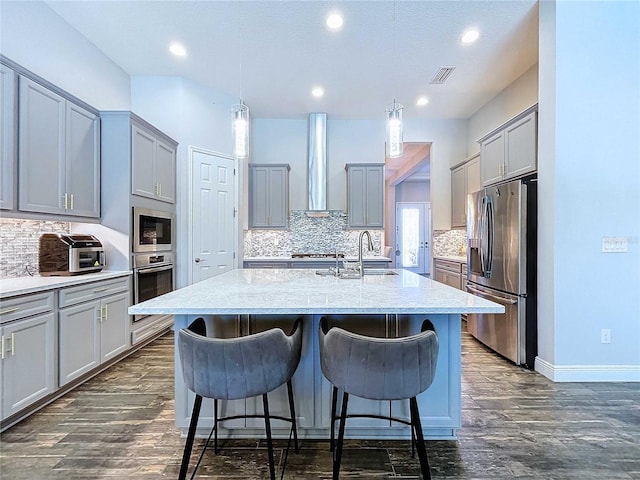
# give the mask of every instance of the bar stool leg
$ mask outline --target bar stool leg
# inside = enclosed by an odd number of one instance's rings
[[[336,410],[337,404],[338,390],[336,386],[332,386],[332,392],[331,415],[331,419],[330,442],[330,451],[332,452],[334,451],[335,437],[335,430]]]
[[[338,439],[336,449],[334,453],[333,472],[333,480],[339,480],[339,473],[341,461],[343,444],[344,434],[345,427],[346,421],[348,398],[348,393],[344,392],[343,397],[341,411]]]
[[[185,480],[188,468],[196,430],[200,411],[202,402],[202,398],[200,395],[196,395],[195,397],[188,434],[186,439],[184,452],[178,479]]]
[[[289,403],[293,434],[294,440],[295,452],[299,454],[299,449],[297,431],[297,423],[296,418],[292,384],[291,380],[287,380],[288,399]]]
[[[417,443],[417,448],[419,460],[421,468],[421,472],[424,480],[431,480],[429,464],[421,424],[419,412],[416,397],[412,397],[410,400],[410,407],[412,428],[415,432]]]
[[[267,394],[265,393],[263,396],[263,404],[265,423],[265,427],[267,439],[268,452],[269,462],[270,476],[271,480],[275,480],[275,474],[274,459],[273,446],[271,434],[270,422],[268,402]]]
[[[218,430],[217,426],[218,418],[218,400],[214,398],[214,428],[213,426],[214,432],[214,451],[216,455],[219,453],[218,444]]]

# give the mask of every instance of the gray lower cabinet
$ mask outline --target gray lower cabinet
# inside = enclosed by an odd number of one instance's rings
[[[287,227],[289,208],[289,174],[290,166],[286,164],[255,164],[249,163],[249,227],[254,229],[263,228],[275,228],[282,229]]]
[[[535,172],[537,168],[537,104],[518,115],[502,126],[478,140],[481,146],[481,173],[482,187],[515,178]]]
[[[3,420],[54,392],[56,388],[56,336],[53,292],[44,293],[5,299],[0,302],[0,320],[4,323],[0,324],[0,384],[2,388],[1,416]]]
[[[119,279],[115,281],[101,282],[63,289],[59,293],[59,386],[63,386],[95,368],[104,362],[127,350],[130,346],[129,321],[127,310],[129,303],[128,279]],[[110,294],[119,289],[120,293]]]
[[[383,228],[384,224],[384,164],[346,164],[345,168],[347,173],[347,198],[348,226],[354,228]]]
[[[0,181],[0,209],[13,209],[15,206],[15,167],[17,160],[17,141],[16,114],[17,76],[15,72],[7,66],[0,64]]]
[[[100,190],[99,119],[98,115],[70,101],[61,95],[24,76],[20,76],[19,87],[19,147],[18,151],[19,199],[18,208],[23,211],[98,218],[100,214]]]
[[[466,265],[453,261],[442,259],[434,259],[434,280],[438,282],[443,283],[457,289],[464,290],[463,280],[466,278]],[[464,265],[465,278],[463,279],[463,271],[462,266]]]
[[[141,125],[131,125],[131,134],[132,150],[131,154],[132,164],[132,194],[170,203],[175,203],[175,188],[176,152],[177,144],[168,138],[164,139],[157,133]]]

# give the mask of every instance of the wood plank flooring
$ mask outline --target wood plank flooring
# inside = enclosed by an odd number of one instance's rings
[[[576,479],[640,479],[640,383],[553,383],[536,373],[516,367],[490,351],[463,332],[463,424],[458,441],[428,441],[427,445],[433,479],[529,479],[543,480]],[[174,427],[173,374],[173,335],[167,334],[142,350],[0,435],[0,478],[4,480],[111,479],[147,480],[177,477],[184,442]],[[418,460],[411,458],[408,442],[382,442],[350,441],[344,454],[341,478],[381,479],[418,479]],[[196,479],[247,479],[268,478],[265,441],[229,441],[219,455],[207,452]],[[300,454],[290,453],[285,474],[286,479],[307,480],[331,478],[331,457],[326,442],[302,441]],[[282,461],[284,442],[277,442],[277,461]],[[196,452],[200,451],[201,441],[196,443]]]

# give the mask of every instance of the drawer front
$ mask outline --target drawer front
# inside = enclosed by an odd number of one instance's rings
[[[53,310],[54,306],[54,290],[46,292],[4,299],[0,301],[0,323],[4,323],[34,315],[47,312]]]
[[[289,262],[272,262],[264,261],[266,262],[252,261],[244,262],[244,268],[248,268],[253,269],[253,268],[260,269],[270,269],[289,268],[290,265]]]
[[[456,262],[446,260],[436,259],[434,263],[436,269],[447,271],[459,275],[461,272],[461,264]]]
[[[123,277],[114,279],[90,283],[72,287],[64,288],[59,291],[59,307],[62,308],[120,292],[129,290],[129,277]]]

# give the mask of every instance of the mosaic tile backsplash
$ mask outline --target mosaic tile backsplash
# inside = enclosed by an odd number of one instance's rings
[[[18,277],[38,273],[38,264],[39,238],[42,233],[70,233],[70,227],[69,222],[28,220],[20,219],[0,218],[0,277]]]
[[[466,230],[462,229],[455,229],[446,231],[442,230],[437,230],[433,231],[433,256],[466,256]]]
[[[358,241],[361,230],[347,229],[347,214],[342,211],[330,211],[328,216],[319,218],[309,217],[305,211],[291,211],[289,218],[289,230],[248,230],[244,232],[244,257],[288,257],[293,253],[343,253],[347,256],[358,256]],[[381,255],[384,230],[372,230],[370,232],[374,246],[374,253],[364,253],[370,255]]]

